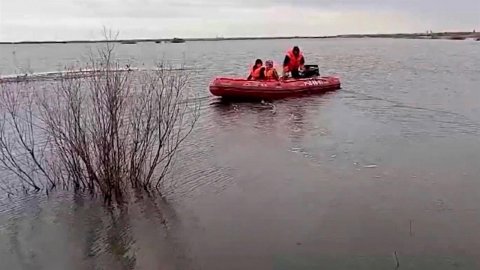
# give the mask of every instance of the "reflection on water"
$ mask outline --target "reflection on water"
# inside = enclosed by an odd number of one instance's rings
[[[342,77],[343,89],[326,95],[288,99],[269,103],[229,103],[209,96],[207,86],[210,79],[219,74],[243,76],[256,51],[264,57],[279,59],[291,41],[281,41],[186,43],[183,47],[143,44],[140,51],[134,46],[122,47],[120,53],[124,58],[148,65],[148,61],[164,54],[178,60],[185,54],[189,65],[201,68],[192,81],[201,99],[201,116],[195,129],[176,158],[172,174],[164,190],[165,200],[151,198],[142,193],[131,193],[130,204],[106,209],[97,200],[83,195],[57,191],[47,197],[42,194],[0,198],[0,260],[4,269],[350,269],[395,269],[398,260],[401,269],[478,269],[480,262],[480,226],[479,137],[480,118],[479,93],[480,47],[458,42],[399,40],[301,40],[297,43],[307,52],[307,62],[319,63],[322,74],[334,74]],[[35,71],[55,70],[55,64],[69,62],[81,46],[46,45],[37,47],[14,48],[20,64],[37,55],[52,55],[51,60],[30,61]],[[8,56],[0,49],[0,70],[10,69]]]
[[[176,238],[174,230],[182,225],[177,222],[173,208],[161,199],[153,199],[142,194],[135,194],[131,204],[108,208],[103,206],[100,200],[77,194],[71,195],[56,194],[55,198],[46,198],[42,195],[32,195],[17,203],[15,213],[8,213],[11,218],[2,219],[1,236],[2,245],[0,252],[2,263],[10,269],[189,269],[189,259],[186,255],[187,250]]]

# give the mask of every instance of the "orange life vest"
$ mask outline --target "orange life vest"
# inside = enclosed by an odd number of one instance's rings
[[[295,56],[295,53],[294,55],[293,50],[291,50],[287,52],[287,56],[288,56],[290,60],[287,66],[284,67],[284,69],[287,73],[288,72],[292,70],[299,69],[302,65],[300,64],[303,57],[303,55],[301,51],[298,55],[299,56]]]
[[[251,78],[253,79],[251,80],[256,80],[260,79],[261,75],[261,73],[263,66],[257,68],[256,67],[252,67],[250,74]]]
[[[265,79],[268,80],[276,80],[277,78],[277,76],[275,76],[276,72],[277,71],[273,68],[269,68],[271,69],[266,69],[265,72]]]

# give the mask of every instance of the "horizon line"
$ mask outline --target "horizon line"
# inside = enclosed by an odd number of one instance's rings
[[[353,34],[325,35],[319,35],[283,36],[239,36],[225,37],[221,36],[213,37],[198,37],[182,38],[178,37],[168,38],[142,38],[120,39],[89,39],[67,40],[33,40],[11,41],[0,41],[0,45],[11,44],[47,44],[92,43],[100,43],[111,42],[118,43],[127,42],[125,43],[134,42],[132,43],[141,42],[171,42],[175,40],[188,41],[200,41],[245,40],[258,40],[281,39],[317,39],[340,38],[371,37],[414,37],[438,35],[440,36],[451,35],[460,36],[458,35],[480,37],[480,33],[474,30],[472,31],[455,31],[433,32],[432,31],[418,32],[390,33],[380,33],[375,34],[371,33]]]

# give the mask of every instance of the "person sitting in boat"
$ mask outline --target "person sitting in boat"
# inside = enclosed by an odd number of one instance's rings
[[[292,50],[288,51],[285,57],[283,65],[283,73],[286,78],[289,72],[293,78],[300,78],[300,71],[304,70],[305,59],[298,46],[294,46]]]
[[[265,79],[268,80],[279,80],[279,76],[276,69],[274,67],[273,61],[271,60],[269,60],[265,62]]]
[[[248,80],[261,80],[265,79],[265,67],[263,67],[263,62],[261,59],[257,59],[255,62],[254,66],[253,66],[247,79]]]

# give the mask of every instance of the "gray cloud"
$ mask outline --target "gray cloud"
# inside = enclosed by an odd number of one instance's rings
[[[59,1],[47,0],[43,1],[33,0],[0,0],[0,40],[47,39],[92,38],[104,25],[120,31],[122,37],[146,37],[154,33],[163,36],[179,35],[188,36],[246,35],[311,34],[335,34],[347,32],[376,32],[423,31],[427,29],[440,30],[469,30],[475,27],[480,28],[480,0],[441,1],[437,0],[263,0],[100,0],[65,0]]]

